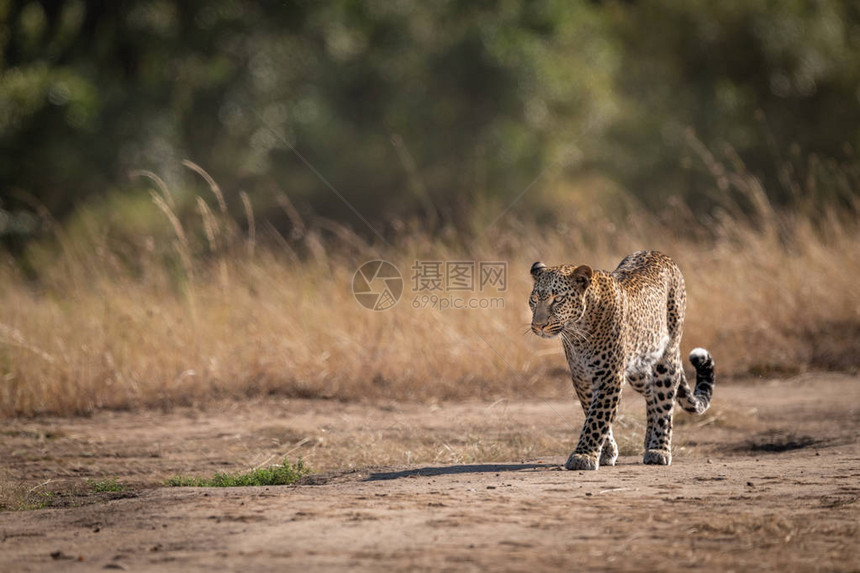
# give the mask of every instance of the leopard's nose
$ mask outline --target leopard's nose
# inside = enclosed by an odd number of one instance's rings
[[[534,333],[539,334],[543,332],[547,325],[547,323],[538,324],[533,322],[531,325],[531,328]]]

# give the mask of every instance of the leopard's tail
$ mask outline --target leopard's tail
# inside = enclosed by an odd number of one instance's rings
[[[708,351],[702,348],[696,348],[689,354],[689,359],[696,371],[696,381],[695,388],[692,392],[684,375],[682,375],[677,394],[678,402],[685,411],[696,414],[703,414],[709,407],[714,387],[715,375],[714,360]]]

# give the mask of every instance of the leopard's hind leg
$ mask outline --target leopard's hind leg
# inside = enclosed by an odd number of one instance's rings
[[[674,406],[676,393],[683,371],[678,348],[674,347],[652,366],[651,386],[645,394],[647,411],[647,422],[644,463],[648,464],[667,465],[671,464],[671,446]]]

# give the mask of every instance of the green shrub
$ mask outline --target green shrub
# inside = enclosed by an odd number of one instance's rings
[[[204,478],[175,476],[164,483],[169,487],[233,487],[256,486],[287,485],[293,484],[310,471],[300,458],[294,466],[285,459],[280,465],[257,469],[240,474],[217,473],[211,478]]]

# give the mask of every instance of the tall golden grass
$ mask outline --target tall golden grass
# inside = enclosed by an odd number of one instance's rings
[[[787,373],[813,368],[857,368],[860,341],[860,235],[857,224],[834,209],[821,209],[816,216],[773,210],[755,179],[738,173],[728,182],[747,199],[745,209],[729,203],[718,216],[699,220],[679,201],[659,217],[630,205],[625,216],[573,213],[543,226],[514,209],[487,229],[477,223],[467,237],[451,232],[428,233],[411,224],[394,225],[387,242],[368,243],[346,227],[323,219],[304,220],[285,195],[277,196],[294,227],[286,237],[255,218],[249,199],[243,195],[244,219],[230,219],[222,191],[198,166],[188,165],[207,178],[211,192],[197,198],[196,220],[180,220],[170,190],[152,173],[140,173],[156,182],[151,209],[159,209],[173,229],[171,242],[142,237],[121,243],[96,224],[72,238],[57,227],[59,250],[34,257],[38,280],[27,277],[15,260],[7,255],[0,268],[0,415],[83,414],[101,408],[130,408],[196,404],[217,398],[270,394],[350,400],[434,400],[569,395],[560,344],[526,334],[532,261],[587,263],[610,271],[624,255],[639,249],[658,249],[671,255],[685,272],[689,300],[684,345],[710,348],[720,375]],[[413,308],[410,275],[414,260],[505,261],[509,268],[503,309],[443,311]],[[407,288],[395,308],[376,313],[359,306],[351,291],[352,277],[360,263],[378,257],[392,262],[402,271]]]

